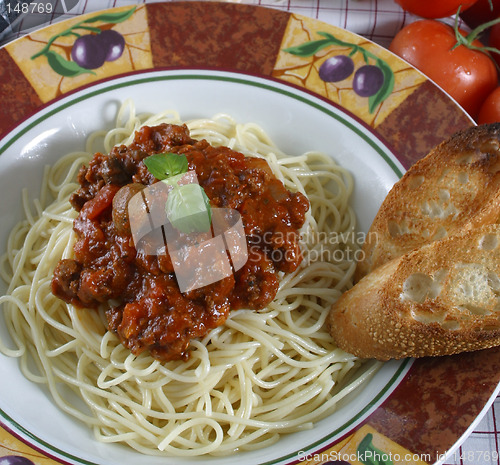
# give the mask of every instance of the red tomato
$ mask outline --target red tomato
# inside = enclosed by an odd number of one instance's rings
[[[492,123],[496,122],[500,122],[500,87],[497,87],[485,100],[482,105],[477,119],[478,124]]]
[[[489,40],[488,45],[497,49],[500,50],[500,23],[491,27],[489,33]],[[500,53],[492,52],[491,51],[491,55],[496,62],[497,62],[498,66],[500,66]]]
[[[407,61],[425,74],[449,94],[473,117],[477,116],[481,104],[484,100],[495,88],[498,82],[498,75],[493,60],[487,55],[479,51],[472,50],[462,45],[451,51],[456,42],[453,28],[438,21],[432,20],[421,20],[410,24],[401,29],[392,41],[389,49]],[[474,41],[472,45],[483,46],[479,41]],[[462,35],[466,34],[461,31]]]
[[[479,0],[395,0],[404,10],[422,17],[431,19],[434,18],[441,18],[456,14],[458,10],[459,6],[461,6],[461,11],[465,10]]]
[[[461,17],[469,27],[474,28],[484,23],[494,19],[500,16],[500,0],[491,0],[492,2],[493,9],[490,7],[489,0],[477,0],[472,6],[462,13],[460,15]]]

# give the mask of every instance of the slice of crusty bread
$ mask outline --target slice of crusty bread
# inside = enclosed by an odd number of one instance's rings
[[[432,150],[428,155],[412,166],[394,186],[387,196],[374,219],[363,248],[365,258],[358,263],[355,277],[356,281],[378,267],[394,258],[428,243],[480,225],[498,222],[500,214],[500,123],[469,128],[456,134]]]
[[[359,357],[384,359],[444,355],[487,348],[500,345],[500,225],[485,225],[427,245],[384,264],[359,281],[355,286],[341,296],[330,312],[329,321],[330,332],[339,347]]]

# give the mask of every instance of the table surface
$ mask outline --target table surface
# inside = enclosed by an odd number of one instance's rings
[[[406,24],[419,19],[415,16],[406,13],[392,0],[225,0],[247,4],[258,5],[302,14],[348,30],[361,35],[387,48],[396,33]],[[494,401],[481,420],[466,436],[461,444],[452,451],[442,465],[500,465],[500,395]],[[81,14],[116,7],[134,4],[153,3],[166,0],[51,0],[55,11],[61,12],[60,16],[47,14],[45,18],[38,18],[36,27],[40,27]],[[13,18],[8,17],[5,0],[0,0],[0,46],[30,31],[29,24],[23,25],[23,20],[16,22],[17,26],[13,28],[8,25]],[[454,18],[446,18],[445,22],[452,23]],[[21,0],[12,0],[11,4],[21,3]],[[66,9],[71,8],[70,12],[65,14]]]

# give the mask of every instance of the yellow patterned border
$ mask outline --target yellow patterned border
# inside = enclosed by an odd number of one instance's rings
[[[113,29],[121,33],[125,39],[125,51],[118,60],[108,62],[91,72],[70,77],[63,76],[55,72],[48,63],[47,57],[43,55],[33,58],[53,37],[86,18],[96,17],[98,14],[80,16],[34,32],[9,44],[5,48],[21,70],[38,95],[42,102],[46,103],[68,92],[82,87],[95,81],[128,72],[152,68],[153,64],[151,49],[146,7],[143,5],[138,7],[129,19],[114,25],[100,21],[92,24],[93,27],[104,27]],[[65,59],[70,60],[71,49],[76,39],[74,35],[69,34],[56,39],[51,45],[51,49]],[[115,13],[130,10],[129,6],[109,10]]]
[[[318,31],[318,21],[310,18],[298,15],[291,15],[290,19],[273,72],[273,77],[289,82],[312,91],[348,109],[366,123],[375,128],[416,89],[427,80],[422,74],[388,51],[382,49],[377,45],[361,37],[331,25],[321,24],[322,31]],[[371,113],[368,107],[368,98],[359,96],[353,91],[352,76],[335,83],[323,81],[319,75],[319,68],[326,59],[340,54],[349,55],[352,49],[346,46],[330,45],[320,50],[312,56],[304,57],[291,54],[285,50],[310,42],[325,39],[321,33],[329,33],[341,41],[346,41],[361,47],[368,52],[378,56],[388,64],[394,75],[394,87],[392,93]],[[362,53],[354,53],[352,57],[356,69],[367,63]]]

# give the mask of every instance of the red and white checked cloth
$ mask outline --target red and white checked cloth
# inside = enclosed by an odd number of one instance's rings
[[[264,6],[301,14],[348,30],[361,35],[385,47],[389,45],[393,37],[404,25],[420,18],[404,12],[393,0],[219,0]],[[473,425],[462,440],[441,464],[446,465],[500,465],[500,395],[487,410],[479,423]],[[73,16],[109,8],[145,3],[153,3],[167,0],[80,0],[77,5],[69,14],[64,14],[54,19],[53,15],[47,15],[45,24],[50,24]],[[19,37],[21,33],[6,29],[0,36],[0,45]],[[55,0],[55,11],[65,11],[65,0]],[[449,18],[444,20],[452,25],[453,19]],[[24,34],[29,31],[23,26]],[[0,6],[4,0],[0,0]]]

